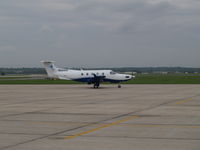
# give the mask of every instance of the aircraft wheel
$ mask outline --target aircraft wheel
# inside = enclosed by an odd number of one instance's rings
[[[99,88],[99,84],[94,84],[93,88],[94,87],[95,88]]]
[[[118,88],[121,88],[121,85],[118,85]]]
[[[94,88],[98,88],[100,87],[95,85]]]

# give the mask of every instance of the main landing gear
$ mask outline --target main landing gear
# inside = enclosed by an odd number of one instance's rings
[[[99,88],[99,83],[95,83],[93,86],[93,88]]]
[[[99,83],[94,83],[93,88],[96,89],[94,88],[99,88],[100,83],[99,85]],[[119,83],[117,87],[120,88],[122,87]]]

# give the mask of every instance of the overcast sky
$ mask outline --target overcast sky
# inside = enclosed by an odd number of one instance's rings
[[[0,67],[41,67],[40,60],[54,60],[58,66],[67,67],[124,67],[128,66],[133,67],[164,66],[177,66],[200,67],[200,0],[0,0]]]

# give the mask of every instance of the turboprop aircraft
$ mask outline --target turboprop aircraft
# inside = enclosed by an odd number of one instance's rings
[[[56,78],[64,80],[72,80],[81,82],[85,82],[89,84],[93,84],[94,89],[95,88],[98,88],[101,82],[108,82],[115,83],[119,83],[123,81],[127,81],[135,77],[135,76],[130,75],[126,74],[120,74],[115,72],[111,70],[82,70],[66,69],[58,68],[54,65],[54,61],[41,61],[43,64],[47,73],[49,78]],[[118,88],[121,88],[121,86],[122,85],[118,84]]]

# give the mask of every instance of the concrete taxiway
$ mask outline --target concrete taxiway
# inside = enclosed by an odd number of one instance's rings
[[[99,89],[93,89],[86,85],[0,85],[0,150],[58,150],[129,150],[133,149],[140,150],[198,150],[200,149],[200,85],[124,85],[120,90],[114,85],[104,85]]]

